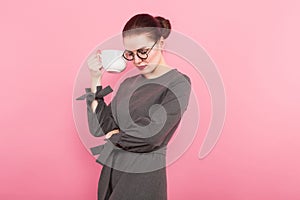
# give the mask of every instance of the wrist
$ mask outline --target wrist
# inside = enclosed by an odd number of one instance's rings
[[[98,78],[92,78],[91,81],[91,90],[94,94],[96,92],[97,86],[101,86],[101,80]]]

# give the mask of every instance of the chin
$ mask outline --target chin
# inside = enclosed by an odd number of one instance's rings
[[[148,74],[152,72],[148,70],[147,70],[141,70],[140,73],[143,74]]]
[[[145,74],[149,74],[154,72],[155,68],[156,67],[150,67],[144,70],[141,71]]]

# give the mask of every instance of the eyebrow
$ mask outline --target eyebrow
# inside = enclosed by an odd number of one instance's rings
[[[143,46],[143,47],[136,49],[137,50],[148,48],[147,46]],[[130,50],[124,49],[127,51],[131,51],[132,53],[132,50]]]

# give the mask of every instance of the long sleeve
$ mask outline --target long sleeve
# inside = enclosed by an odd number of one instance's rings
[[[154,151],[166,145],[166,144],[170,139],[178,126],[180,121],[183,114],[187,108],[191,90],[191,82],[188,76],[184,75],[185,79],[184,80],[176,81],[173,85],[168,88],[166,93],[160,105],[166,110],[163,116],[160,108],[154,109],[150,115],[150,120],[151,126],[143,127],[143,134],[150,135],[152,136],[148,137],[140,137],[134,136],[138,134],[130,134],[130,132],[135,133],[140,130],[134,130],[134,128],[125,132],[120,129],[120,133],[115,134],[111,136],[110,140],[115,146],[120,148],[126,151],[140,153],[145,153]],[[145,121],[149,120],[149,118],[145,117]],[[163,127],[159,130],[157,130],[157,127]]]
[[[79,97],[75,100],[82,100],[86,98],[87,110],[87,114],[88,120],[89,130],[92,135],[96,137],[99,137],[104,135],[110,131],[119,128],[116,122],[115,121],[111,111],[111,102],[107,105],[105,102],[103,97],[113,91],[112,90],[109,85],[106,88],[102,89],[102,86],[97,86],[97,88],[96,93],[92,93],[90,88],[85,88],[86,92],[86,94]],[[92,110],[91,105],[94,99],[96,99],[98,103],[98,104],[94,113]]]

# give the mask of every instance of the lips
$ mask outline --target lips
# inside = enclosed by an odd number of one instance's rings
[[[136,66],[141,70],[142,70],[146,67],[148,66],[146,65],[142,65],[140,66]]]

